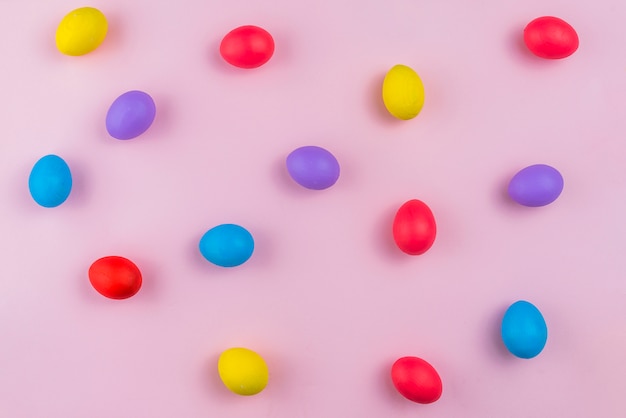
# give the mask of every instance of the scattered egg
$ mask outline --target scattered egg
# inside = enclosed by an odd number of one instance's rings
[[[541,164],[535,164],[527,167],[519,171],[510,181],[508,187],[508,194],[513,200],[521,205],[531,207],[538,207],[547,205],[555,201],[560,195],[564,186],[564,181],[562,176],[559,171],[549,165]]]
[[[74,10],[67,14],[61,21],[56,32],[56,44],[59,51],[64,54],[72,56],[77,56],[84,55],[96,49],[105,39],[108,29],[108,25],[107,20],[103,13],[97,9],[92,7],[83,7]]]
[[[241,68],[250,69],[259,67],[269,61],[274,52],[275,46],[274,41],[270,33],[264,29],[256,26],[248,25],[231,30],[222,40],[220,46],[220,53],[225,61],[234,66]]]
[[[421,110],[424,104],[425,96],[423,83],[417,73],[411,68],[405,65],[396,65],[387,72],[383,82],[382,95],[384,104],[390,114],[401,120],[408,120],[417,116]]]
[[[402,357],[393,364],[391,371],[392,382],[399,393],[406,398],[414,402],[422,404],[429,404],[435,402],[441,397],[442,391],[442,381],[439,375],[433,366],[421,358],[415,357]]]
[[[231,224],[222,224],[208,230],[202,237],[199,244],[199,250],[205,259],[214,264],[223,267],[234,267],[242,264],[250,258],[254,250],[254,241],[252,236],[249,231],[239,225]]]
[[[325,149],[317,146],[305,146],[296,149],[287,156],[286,163],[288,171],[293,180],[300,185],[308,189],[319,190],[327,189],[336,183],[340,174],[340,166],[334,155]]]
[[[225,350],[220,356],[218,362],[218,373],[223,383],[228,389],[237,394],[247,396],[258,394],[266,387],[269,379],[269,372],[265,361],[260,355],[250,349],[237,347]]]
[[[520,300],[512,304],[506,311],[502,320],[501,331],[502,339],[507,349],[514,355],[520,358],[529,359],[538,355],[544,348],[547,341],[547,326],[543,316],[537,307],[529,302]]]
[[[393,237],[396,244],[402,251],[410,255],[419,255],[424,253],[432,247],[436,236],[436,224],[434,216],[430,208],[424,202],[414,199],[406,202],[399,208],[393,221]]]
[[[107,130],[111,136],[117,139],[124,140],[135,138],[145,132],[152,124],[155,118],[156,112],[156,106],[151,96],[144,92],[143,91],[129,91],[119,96],[111,105],[106,116],[106,126]]]
[[[56,155],[46,155],[37,161],[31,170],[28,183],[30,193],[35,202],[41,206],[49,208],[58,206],[64,202],[69,197],[72,187],[72,177],[70,169],[66,162],[60,157]]]
[[[107,298],[116,299],[126,299],[135,295],[140,289],[142,285],[142,276],[140,271],[136,265],[131,261],[123,257],[117,256],[108,256],[96,260],[90,267],[88,273],[89,280],[96,291]]]
[[[543,16],[533,20],[525,27],[523,36],[525,44],[532,53],[539,57],[549,59],[560,59],[568,57],[574,53],[579,47],[579,39],[577,34],[572,26],[560,18],[549,16]]]

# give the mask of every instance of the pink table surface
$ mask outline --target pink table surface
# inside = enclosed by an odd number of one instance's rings
[[[626,4],[623,0],[429,1],[146,0],[54,1],[1,0],[0,4],[2,124],[0,163],[1,262],[0,267],[0,416],[9,418],[344,417],[609,418],[626,416],[626,256],[626,117],[623,103],[626,92]],[[519,360],[508,353],[499,338],[499,323],[506,307],[518,299],[530,300],[543,312],[550,332],[545,350],[533,360]],[[84,57],[65,57],[55,49],[54,34],[61,17],[84,4],[100,8],[109,19],[109,33],[101,48]],[[215,364],[221,351],[232,346],[249,347],[264,356],[271,372],[268,388],[256,397],[238,397],[220,383]],[[403,202],[416,197],[431,206],[439,227],[436,243],[424,256],[408,257],[395,248],[390,231],[393,214]],[[520,42],[523,28],[531,19],[552,14],[571,22],[581,38],[580,49],[568,59],[553,62],[533,57]],[[228,31],[242,24],[258,24],[274,34],[277,52],[268,64],[251,72],[230,67],[219,58],[218,43]],[[107,135],[103,117],[116,96],[134,88],[150,93],[157,104],[157,118],[148,132],[133,141],[117,141]],[[202,259],[196,244],[208,228],[226,221],[243,225],[255,236],[256,252],[246,264],[234,269],[217,268]],[[391,118],[382,107],[380,92],[383,74],[397,63],[409,65],[423,77],[427,99],[421,115],[407,123]],[[506,197],[506,183],[517,170],[534,163],[547,163],[562,171],[566,187],[557,202],[542,208],[519,207]],[[343,168],[338,184],[322,193],[302,189],[289,178],[283,163],[287,154],[301,145],[319,145],[333,152]],[[441,400],[428,406],[409,402],[394,391],[389,376],[391,363],[405,354],[423,357],[437,368],[445,387]],[[136,296],[124,301],[107,300],[95,292],[86,277],[91,262],[111,253],[131,258],[144,273],[144,287]],[[34,161],[50,152],[62,156],[71,167],[75,186],[69,199],[59,208],[45,209],[32,202],[26,183]]]

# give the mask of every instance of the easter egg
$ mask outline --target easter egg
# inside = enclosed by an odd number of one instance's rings
[[[399,393],[406,398],[416,403],[425,404],[433,403],[439,399],[442,393],[442,382],[440,377],[435,368],[423,359],[416,357],[402,357],[392,365],[391,376],[393,384]]]
[[[326,189],[335,184],[339,177],[340,173],[340,167],[338,161],[330,152],[323,148],[315,146],[306,146],[295,149],[287,156],[286,163],[288,172],[294,181],[307,189],[320,190]]]
[[[410,255],[419,255],[425,253],[433,245],[436,235],[436,224],[434,216],[429,207],[424,202],[414,199],[404,203],[398,210],[393,221],[393,237],[396,244],[402,251]]]
[[[382,95],[384,104],[390,114],[401,120],[408,120],[414,118],[421,110],[423,106],[425,98],[424,87],[420,78],[416,72],[408,66],[402,65],[396,65],[387,72],[383,82]]]
[[[237,347],[228,349],[222,352],[218,360],[218,373],[223,383],[228,389],[237,394],[247,396],[258,394],[265,388],[268,382],[269,376],[268,368],[263,358],[258,354],[250,349]]]
[[[578,49],[579,43],[578,35],[572,26],[560,18],[549,16],[543,16],[533,20],[525,27],[523,36],[524,42],[530,51],[535,55],[542,58],[551,59],[560,59],[565,58],[571,55]]]
[[[508,185],[508,194],[514,201],[524,206],[537,207],[548,205],[557,199],[560,195],[564,186],[564,181],[562,176],[559,171],[549,165],[541,164],[537,164],[526,167],[513,176]]]
[[[129,91],[119,96],[111,105],[106,116],[106,126],[107,130],[111,136],[117,139],[124,140],[135,138],[145,132],[151,125],[155,119],[156,111],[156,106],[151,96],[144,92],[143,91]]]
[[[214,264],[223,267],[232,267],[240,265],[247,261],[252,255],[254,248],[254,241],[252,236],[249,231],[239,225],[231,224],[222,224],[208,230],[201,238],[199,245],[199,250],[205,259]]]
[[[30,193],[35,202],[41,206],[49,208],[58,206],[64,202],[68,197],[72,188],[72,177],[70,169],[66,162],[60,157],[56,155],[46,155],[37,161],[30,172],[28,183]]]
[[[126,299],[131,297],[139,291],[142,285],[142,276],[140,271],[134,263],[124,257],[116,256],[108,256],[96,260],[89,268],[88,275],[90,282],[95,290],[102,295],[108,298],[115,299]]]
[[[501,329],[502,339],[507,349],[514,355],[520,358],[529,359],[538,355],[543,349],[547,341],[547,326],[543,316],[537,307],[528,302],[520,300],[512,304],[506,311],[502,320]]]
[[[266,63],[272,57],[275,47],[274,41],[270,33],[260,27],[249,25],[245,25],[232,30],[222,39],[220,46],[220,53],[225,61],[234,66],[241,68],[250,69],[258,67]]]
[[[96,49],[104,40],[106,36],[108,28],[107,20],[103,13],[97,9],[92,7],[83,7],[74,10],[69,13],[63,18],[58,26],[56,33],[56,44],[59,51],[64,54],[72,56],[78,56],[86,54]]]

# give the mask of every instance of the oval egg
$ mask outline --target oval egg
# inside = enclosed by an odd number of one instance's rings
[[[562,176],[559,171],[549,165],[541,164],[535,164],[527,167],[516,173],[510,181],[508,187],[508,194],[514,201],[524,206],[533,207],[538,207],[547,205],[555,201],[560,195],[564,186],[564,181]]]
[[[249,231],[239,225],[231,224],[221,224],[207,231],[202,237],[199,244],[199,250],[205,259],[214,264],[223,267],[234,267],[242,264],[250,258],[254,250],[254,240]]]
[[[96,49],[105,39],[108,29],[108,25],[107,20],[103,13],[97,9],[92,7],[83,7],[74,10],[67,14],[61,21],[57,28],[56,35],[56,44],[59,51],[64,54],[72,56],[77,56],[84,55]]]
[[[269,61],[274,52],[275,46],[274,41],[270,33],[264,29],[253,25],[245,25],[232,30],[222,39],[220,46],[220,53],[224,60],[230,64],[239,68],[250,69],[259,67]]]
[[[134,138],[145,132],[152,124],[155,118],[156,112],[156,106],[151,96],[144,92],[140,91],[129,91],[119,96],[111,105],[106,116],[106,127],[109,134],[116,139],[125,140]]]
[[[267,365],[263,358],[257,353],[249,349],[237,347],[231,348],[222,352],[218,360],[218,373],[224,385],[233,392],[240,395],[249,396],[260,393],[267,385],[269,378],[269,373]]]
[[[543,349],[547,341],[547,326],[543,316],[539,310],[532,303],[525,301],[517,301],[508,308],[503,317],[501,327],[501,333],[502,339],[507,349],[514,355],[520,358],[529,359],[538,355]]]
[[[384,104],[390,114],[401,120],[408,120],[414,118],[421,110],[423,106],[425,98],[424,86],[420,78],[416,72],[408,66],[402,65],[396,65],[387,72],[383,82],[382,95]]]
[[[435,368],[423,359],[416,357],[404,357],[397,360],[393,365],[391,371],[391,376],[394,386],[399,393],[406,398],[414,402],[425,404],[433,403],[441,397],[442,391],[442,382],[440,377]]]
[[[102,295],[108,298],[115,299],[126,299],[135,295],[140,289],[142,285],[142,276],[138,267],[131,261],[123,257],[117,256],[108,256],[96,260],[89,268],[88,275],[90,282],[95,290]]]
[[[340,166],[337,160],[332,153],[323,148],[315,146],[304,146],[292,151],[287,157],[286,162],[287,170],[294,181],[305,188],[316,190],[321,190],[326,189],[335,184],[339,177],[340,173]]]
[[[543,16],[533,20],[525,27],[523,36],[524,42],[529,50],[536,56],[547,59],[560,59],[568,57],[574,53],[579,47],[579,39],[577,34],[573,27],[562,19],[551,16]]]
[[[37,204],[49,208],[59,206],[68,198],[72,188],[72,177],[70,169],[66,162],[60,157],[56,155],[46,155],[37,161],[30,172],[28,183],[30,194]]]
[[[424,202],[414,199],[406,202],[399,208],[394,218],[392,231],[394,240],[397,246],[404,252],[410,255],[419,255],[425,253],[433,245],[436,235],[436,224],[434,216],[429,207]]]

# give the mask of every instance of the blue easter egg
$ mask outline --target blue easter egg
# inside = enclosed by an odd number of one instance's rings
[[[514,355],[521,358],[528,359],[535,357],[543,350],[547,341],[547,326],[542,314],[534,305],[526,301],[521,300],[512,304],[506,311],[502,320],[501,333],[503,341],[507,349]]]
[[[37,161],[30,172],[28,184],[30,193],[35,202],[41,206],[49,208],[58,206],[64,202],[68,197],[72,188],[72,177],[70,169],[66,162],[60,157],[56,155],[46,155]]]
[[[249,231],[239,225],[231,224],[222,224],[208,230],[200,239],[199,248],[203,257],[213,264],[224,267],[234,267],[242,264],[250,258],[254,250],[254,240]]]

